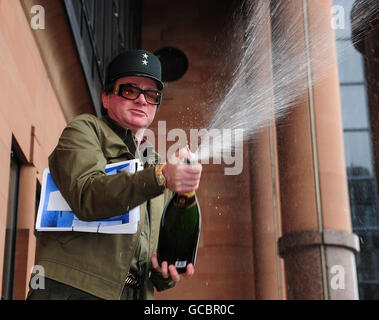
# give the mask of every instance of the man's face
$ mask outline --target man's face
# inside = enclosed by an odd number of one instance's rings
[[[103,91],[102,99],[104,108],[107,109],[109,117],[123,126],[131,129],[134,134],[139,130],[147,128],[153,122],[156,112],[157,106],[147,103],[144,94],[140,94],[136,100],[128,100],[113,93],[106,95]],[[130,76],[117,79],[116,86],[123,84],[131,84],[144,90],[151,89],[157,90],[157,86],[155,81],[149,78],[134,76]]]

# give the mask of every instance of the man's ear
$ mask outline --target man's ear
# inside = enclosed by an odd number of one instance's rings
[[[103,107],[106,109],[108,109],[109,105],[109,95],[106,94],[104,90],[102,93],[102,99]]]

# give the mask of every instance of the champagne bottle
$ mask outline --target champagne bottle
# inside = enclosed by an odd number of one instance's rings
[[[201,212],[196,198],[195,191],[183,194],[174,193],[165,208],[161,220],[158,248],[158,260],[160,264],[164,261],[168,261],[168,265],[174,264],[177,269],[178,273],[185,273],[187,265],[191,263],[195,265],[201,226]]]

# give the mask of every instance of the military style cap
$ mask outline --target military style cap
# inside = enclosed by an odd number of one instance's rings
[[[107,69],[106,78],[106,85],[116,80],[121,77],[130,76],[141,76],[150,78],[156,81],[158,86],[159,91],[163,89],[164,85],[161,79],[161,65],[160,61],[157,56],[147,51],[135,49],[136,50],[129,50],[122,53],[113,59],[109,64]]]

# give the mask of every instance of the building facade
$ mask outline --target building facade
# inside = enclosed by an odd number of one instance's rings
[[[263,127],[246,140],[243,149],[243,170],[237,175],[225,175],[225,163],[204,164],[198,197],[202,212],[202,228],[195,275],[192,279],[182,281],[173,289],[156,294],[156,299],[376,299],[379,278],[377,253],[378,203],[377,176],[379,168],[378,147],[379,140],[377,71],[378,51],[378,21],[374,14],[361,16],[362,12],[377,12],[376,1],[366,2],[366,11],[360,10],[361,1],[304,0],[288,1],[144,0],[0,0],[0,89],[4,98],[0,112],[0,177],[0,281],[2,299],[25,299],[34,262],[36,236],[34,226],[39,200],[43,170],[48,166],[47,159],[66,124],[80,113],[91,113],[101,117],[99,99],[104,81],[106,64],[117,54],[128,48],[142,48],[156,53],[162,61],[165,83],[164,98],[151,129],[161,135],[160,125],[165,121],[165,136],[172,128],[182,128],[189,136],[192,129],[207,128],[218,108],[233,85],[235,71],[242,61],[248,63],[247,43],[251,43],[260,62],[256,75],[243,78],[247,91],[265,87],[265,106],[272,114]],[[275,109],[293,91],[283,116],[275,118]],[[330,28],[334,18],[346,22],[344,27]],[[249,112],[248,106],[239,106],[237,95],[235,111]],[[283,81],[283,70],[294,75],[293,80]],[[336,16],[335,6],[342,7],[343,16]],[[248,42],[251,29],[256,40]],[[286,57],[297,61],[290,64]]]

